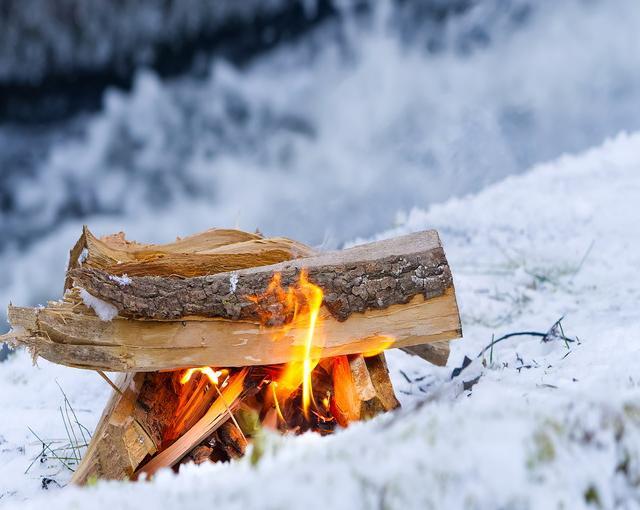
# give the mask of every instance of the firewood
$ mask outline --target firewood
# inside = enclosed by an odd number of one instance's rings
[[[376,393],[385,411],[390,411],[399,407],[400,405],[395,395],[389,373],[384,353],[365,358],[365,362],[368,370],[371,381],[376,391]]]
[[[261,306],[274,307],[279,303],[266,302],[262,305],[249,298],[263,293],[276,273],[280,274],[283,286],[293,286],[299,278],[300,270],[306,270],[310,281],[324,289],[324,305],[337,320],[344,321],[353,313],[385,308],[398,304],[406,304],[419,294],[426,299],[442,296],[453,286],[451,274],[436,231],[427,231],[368,244],[337,252],[331,252],[266,266],[254,267],[237,271],[190,278],[147,276],[132,277],[124,284],[105,270],[85,266],[69,271],[74,283],[92,295],[116,307],[121,316],[142,319],[171,320],[192,316],[255,321],[260,320],[264,311]]]
[[[206,382],[204,378],[195,378],[189,389],[180,392],[179,401],[170,385],[172,374],[151,373],[129,373],[124,376],[118,391],[114,392],[93,435],[88,449],[72,480],[75,484],[83,484],[93,478],[112,479],[129,479],[140,466],[144,459],[154,454],[162,448],[164,442],[173,441],[202,417],[216,396],[215,391],[205,391]],[[155,246],[126,241],[122,233],[97,240],[85,226],[79,240],[71,251],[69,267],[79,267],[81,255],[87,265],[111,263],[121,260],[135,260],[150,256],[149,252],[169,254],[176,253],[211,253],[218,249],[233,253],[227,244],[242,245],[242,251],[248,253],[253,249],[261,256],[257,243],[262,240],[257,235],[233,230],[212,230],[165,245]],[[88,312],[83,306],[71,305],[77,314],[82,315]],[[75,334],[82,338],[82,330],[77,328]],[[253,243],[253,248],[247,247],[247,243]],[[62,313],[59,318],[66,320]],[[82,328],[82,321],[77,325]]]
[[[222,366],[226,367],[277,364],[292,361],[302,361],[302,352],[292,348],[304,332],[300,327],[263,328],[260,324],[241,321],[208,320],[160,321],[134,321],[118,318],[108,322],[64,304],[40,309],[10,306],[8,314],[13,330],[5,336],[6,340],[26,345],[35,356],[41,356],[52,362],[80,368],[111,371],[152,371],[197,366]],[[364,352],[378,348],[381,334],[395,338],[393,348],[456,337],[460,335],[460,325],[453,291],[449,290],[442,296],[425,301],[420,295],[407,305],[394,305],[385,310],[374,310],[352,316],[348,321],[338,322],[323,309],[320,316],[322,322],[321,355],[325,357]]]
[[[259,293],[265,289],[252,284],[257,281],[266,286],[274,271],[281,271],[291,282],[299,269],[307,268],[310,280],[315,273],[318,283],[325,283],[325,303],[320,312],[322,357],[365,352],[379,347],[380,336],[393,337],[392,347],[403,347],[432,342],[440,342],[460,336],[460,322],[450,272],[436,233],[426,232],[338,252],[267,266],[197,278],[131,277],[131,283],[123,286],[106,273],[96,269],[81,269],[77,281],[102,289],[101,298],[108,292],[117,293],[123,306],[140,310],[157,305],[159,315],[181,315],[188,310],[176,300],[183,303],[196,292],[189,285],[209,283],[207,289],[193,306],[200,307],[200,312],[219,313],[222,317],[185,316],[177,320],[154,320],[134,321],[119,317],[109,321],[101,321],[83,305],[70,301],[41,309],[10,307],[8,316],[13,329],[4,339],[28,345],[34,353],[54,362],[76,367],[116,371],[150,371],[203,365],[228,367],[285,363],[294,360],[300,361],[301,351],[293,348],[304,331],[297,325],[263,327],[257,317],[261,310],[243,292]],[[152,286],[151,295],[162,285],[167,285],[167,297],[164,301],[141,297],[142,308],[128,303],[148,283]],[[209,294],[218,285],[220,293]],[[100,282],[111,282],[102,288]],[[101,275],[95,282],[91,276]],[[168,310],[175,305],[176,311]]]
[[[373,357],[367,358],[361,355],[350,356],[349,363],[354,384],[360,403],[360,408],[359,419],[369,419],[383,412],[392,410],[398,407],[399,403],[395,397],[384,357],[382,353]]]
[[[124,236],[111,236],[98,240],[85,226],[82,235],[70,253],[68,271],[78,267],[101,269],[114,276],[142,276],[146,275],[191,277],[252,267],[273,264],[294,258],[308,256],[314,253],[312,249],[300,243],[284,238],[263,239],[258,235],[236,230],[214,229],[170,244],[160,245],[142,245],[124,240]],[[65,290],[71,287],[71,280],[68,276],[65,283]]]
[[[366,363],[365,358],[361,355],[355,355],[350,357],[349,362],[354,383],[360,403],[359,419],[369,419],[385,411],[382,403],[372,382]]]
[[[238,404],[244,389],[244,381],[249,369],[244,369],[230,376],[227,386],[221,390],[221,395],[214,402],[203,417],[190,429],[172,444],[157,454],[136,472],[136,477],[144,473],[148,476],[152,476],[158,469],[172,466],[176,463],[230,418],[230,414]]]
[[[243,434],[233,422],[230,420],[221,425],[216,432],[217,443],[224,451],[230,459],[236,459],[240,458],[244,455],[247,445],[247,440]]]
[[[354,382],[349,361],[347,356],[338,356],[333,359],[332,375],[334,392],[331,411],[340,426],[345,427],[350,423],[360,419],[361,405],[362,402]]]
[[[152,427],[145,421],[152,415],[135,412],[137,400],[146,380],[156,378],[157,373],[123,374],[118,384],[120,392],[114,391],[93,434],[89,447],[72,478],[72,483],[84,484],[93,479],[129,479],[143,460],[157,451],[160,445],[149,431]]]
[[[177,405],[177,409],[172,419],[165,423],[164,435],[165,441],[172,441],[176,439],[185,431],[190,429],[205,413],[213,401],[217,398],[217,394],[208,378],[200,374],[196,376],[183,387],[180,393],[180,399]]]
[[[190,452],[189,456],[189,460],[193,462],[197,465],[201,464],[210,460],[210,457],[213,452],[213,448],[209,446],[205,445],[199,445]]]
[[[403,347],[402,350],[414,356],[417,356],[437,366],[446,366],[450,351],[449,341],[438,341],[440,342]]]

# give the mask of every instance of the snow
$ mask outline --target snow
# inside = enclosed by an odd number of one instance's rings
[[[236,273],[232,273],[230,277],[230,284],[229,289],[230,293],[235,293],[239,279],[239,275]]]
[[[640,359],[640,284],[637,275],[640,264],[640,239],[636,233],[640,218],[640,134],[622,135],[582,154],[563,157],[490,186],[476,194],[405,213],[397,227],[374,236],[382,238],[427,228],[438,228],[452,269],[463,321],[464,339],[454,342],[447,367],[435,367],[399,351],[389,351],[390,371],[404,410],[351,427],[332,436],[266,437],[264,453],[255,466],[247,459],[231,464],[190,466],[178,475],[164,471],[149,483],[104,482],[85,489],[48,487],[56,497],[41,493],[41,476],[51,476],[63,485],[70,476],[51,461],[33,467],[26,476],[23,471],[40,449],[26,428],[35,425],[39,434],[54,437],[64,435],[57,408],[62,399],[52,380],[58,380],[90,428],[96,423],[110,389],[94,373],[54,366],[41,360],[39,369],[30,368],[27,353],[19,352],[0,366],[0,405],[4,414],[0,430],[0,508],[111,508],[136,508],[153,505],[165,508],[412,508],[589,508],[590,501],[605,508],[640,508],[640,391],[637,366]],[[475,357],[493,338],[514,331],[546,331],[562,315],[565,334],[580,340],[570,344],[519,335],[496,345],[491,356]],[[474,361],[458,376],[450,376],[466,355]],[[463,390],[463,383],[480,377],[471,390]]]
[[[110,321],[117,316],[118,312],[117,308],[113,305],[102,300],[92,295],[84,289],[80,289],[80,295],[84,304],[93,309],[97,316],[103,321]]]
[[[120,286],[125,286],[130,284],[131,283],[131,279],[128,275],[124,274],[121,276],[113,275],[109,275],[109,279],[110,279],[115,282]]]
[[[87,248],[83,248],[78,258],[78,262],[81,266],[86,261],[89,255],[89,252]]]

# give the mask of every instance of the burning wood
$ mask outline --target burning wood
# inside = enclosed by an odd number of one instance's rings
[[[103,415],[73,482],[84,483],[93,478],[132,478],[187,461],[218,461],[239,458],[262,426],[290,434],[312,430],[323,434],[398,407],[383,353],[386,348],[403,347],[440,362],[448,351],[448,340],[460,335],[460,325],[450,271],[436,232],[424,232],[341,251],[319,254],[304,245],[285,239],[263,239],[259,235],[230,230],[213,230],[168,244],[154,246],[125,241],[123,234],[97,239],[86,228],[71,252],[63,300],[41,308],[9,307],[12,330],[7,337],[51,361],[81,368],[130,372],[121,381]]]

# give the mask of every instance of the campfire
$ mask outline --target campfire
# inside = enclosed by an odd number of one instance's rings
[[[383,351],[400,347],[437,364],[446,359],[449,340],[460,336],[460,324],[451,274],[436,232],[428,231],[337,252],[317,253],[307,246],[282,238],[263,239],[259,234],[215,229],[165,245],[145,245],[125,240],[123,233],[97,239],[87,228],[71,251],[63,299],[38,308],[9,307],[12,330],[6,338],[53,362],[98,371],[115,389],[73,480],[80,485],[96,478],[117,479],[151,476],[162,467],[178,468],[185,462],[229,461],[241,457],[264,428],[290,435],[312,431],[323,435],[398,407]],[[123,372],[119,381],[114,384],[104,371]]]

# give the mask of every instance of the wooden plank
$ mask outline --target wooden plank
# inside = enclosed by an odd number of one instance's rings
[[[414,356],[417,356],[437,366],[445,366],[449,357],[450,350],[449,341],[449,340],[423,344],[413,346],[403,347],[402,350]]]
[[[267,328],[255,322],[222,320],[140,321],[118,318],[105,322],[92,315],[80,313],[66,305],[42,309],[10,307],[8,316],[14,330],[5,338],[29,347],[34,355],[43,357],[53,362],[75,367],[113,371],[149,371],[208,365],[230,367],[276,364],[292,361],[302,361],[305,325]],[[342,322],[336,320],[326,309],[322,309],[313,349],[321,349],[321,357],[328,357],[372,351],[380,347],[380,336],[395,338],[392,347],[401,347],[458,338],[461,334],[459,316],[453,288],[449,288],[441,296],[426,300],[420,294],[407,304],[353,314],[349,320]]]

